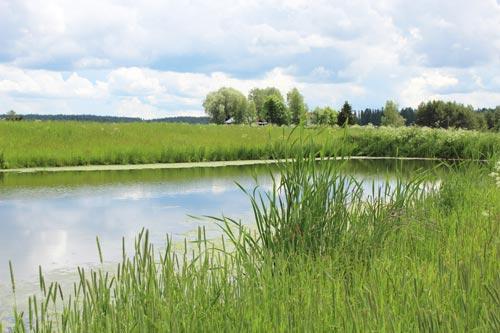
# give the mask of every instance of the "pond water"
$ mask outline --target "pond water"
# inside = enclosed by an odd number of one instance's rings
[[[239,219],[246,223],[253,223],[249,201],[236,185],[235,180],[246,188],[252,188],[257,180],[264,189],[269,188],[270,182],[268,166],[255,166],[158,170],[75,172],[24,174],[0,174],[0,318],[11,310],[14,301],[10,287],[9,260],[13,263],[17,287],[16,292],[17,303],[22,305],[30,294],[38,289],[38,265],[42,266],[47,279],[70,282],[76,278],[76,266],[91,267],[98,264],[96,236],[100,239],[105,261],[111,267],[121,259],[122,237],[125,237],[128,249],[142,228],[148,229],[153,243],[160,248],[169,234],[176,240],[195,237],[198,226],[205,226],[210,237],[216,237],[219,231],[214,222],[190,217],[207,215],[218,216],[224,215]],[[364,180],[370,190],[373,182],[379,187],[388,179],[394,179],[396,170],[404,175],[413,173],[418,169],[428,169],[436,164],[431,162],[413,161],[349,161],[344,167],[345,172],[352,174],[359,180]]]

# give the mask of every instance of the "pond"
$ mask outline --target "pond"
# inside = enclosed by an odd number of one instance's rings
[[[18,306],[22,307],[28,296],[38,289],[38,266],[42,266],[46,279],[66,282],[68,286],[76,277],[76,266],[95,267],[99,261],[96,243],[97,235],[103,250],[105,263],[111,267],[121,259],[122,236],[126,239],[127,249],[131,248],[135,237],[144,227],[150,231],[150,237],[155,246],[162,247],[168,234],[175,240],[194,238],[199,226],[204,226],[210,238],[218,237],[219,229],[213,221],[196,219],[191,216],[219,216],[223,214],[251,224],[253,217],[248,199],[236,185],[235,180],[246,188],[252,188],[257,180],[264,190],[270,188],[269,167],[261,165],[253,166],[156,170],[71,172],[22,174],[0,174],[0,318],[10,312],[14,303],[11,287],[8,261],[12,260],[16,282],[16,297]],[[368,189],[375,182],[376,187],[395,177],[396,171],[404,176],[422,169],[432,168],[437,163],[420,161],[357,161],[350,161],[343,166],[344,172],[352,174],[359,180],[364,180]]]

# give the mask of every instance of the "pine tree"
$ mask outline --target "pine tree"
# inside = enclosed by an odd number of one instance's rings
[[[351,105],[346,101],[345,102],[340,112],[337,117],[337,122],[339,126],[350,125],[355,124],[355,119],[354,114],[353,114]]]

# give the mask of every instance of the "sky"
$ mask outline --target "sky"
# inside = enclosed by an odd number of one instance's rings
[[[353,0],[349,1],[325,0],[227,0],[205,1],[198,0],[158,1],[149,0],[23,1],[0,0],[0,114],[12,109],[19,113],[115,115],[148,118],[204,115],[202,104],[207,93],[225,86],[235,87],[245,94],[253,87],[277,86],[284,94],[295,86],[301,91],[310,107],[330,105],[338,110],[346,99],[357,109],[380,107],[390,98],[402,106],[416,107],[420,102],[434,99],[453,100],[476,107],[493,107],[500,104],[500,0]]]

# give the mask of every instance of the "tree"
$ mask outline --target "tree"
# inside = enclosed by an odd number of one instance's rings
[[[269,121],[269,118],[264,107],[264,103],[266,102],[267,98],[271,96],[275,96],[283,102],[285,101],[281,93],[277,88],[273,87],[268,87],[263,89],[259,88],[254,88],[249,92],[248,99],[249,101],[253,101],[255,104],[257,117],[259,121]]]
[[[398,107],[396,103],[392,101],[388,100],[385,105],[382,118],[382,125],[384,126],[388,126],[399,127],[404,125],[405,123],[405,119],[400,115],[398,111]]]
[[[484,122],[484,128],[490,130],[496,131],[500,131],[500,106],[495,107],[497,108],[482,108],[476,111],[475,113],[481,118],[482,118],[481,122]]]
[[[346,100],[337,118],[337,122],[339,126],[350,125],[355,124],[355,117],[352,111],[352,107],[350,105]]]
[[[403,117],[405,120],[405,125],[408,126],[415,124],[416,116],[416,112],[413,108],[409,107],[401,109],[400,113]]]
[[[328,125],[332,126],[336,124],[337,120],[338,112],[333,109],[332,108],[327,106],[327,107],[322,108],[320,107],[316,107],[312,113],[311,118],[312,123],[318,125]]]
[[[418,108],[416,114],[416,124],[422,126],[447,128],[452,127],[470,129],[480,129],[484,125],[484,120],[479,117],[471,106],[467,106],[454,102],[434,101],[436,100],[425,103],[421,103]]]
[[[360,125],[366,125],[371,124],[377,126],[381,125],[381,120],[383,112],[383,110],[366,108],[365,110],[360,112],[359,115],[358,121]]]
[[[252,101],[251,101],[247,103],[246,122],[250,124],[255,122],[257,119],[257,115],[255,103]]]
[[[11,110],[6,114],[5,119],[9,121],[21,121],[23,118],[23,116],[18,114],[13,110]]]
[[[441,123],[442,117],[439,113],[442,108],[443,102],[441,101],[431,101],[426,103],[422,102],[418,107],[416,114],[416,124],[420,126],[435,127],[441,127],[442,125]]]
[[[235,123],[240,124],[246,122],[247,104],[246,97],[240,92],[232,88],[228,88],[224,87],[214,92],[208,94],[203,104],[206,114],[210,116],[212,122],[218,124],[222,124],[229,119],[233,118]]]
[[[297,88],[293,88],[287,95],[287,101],[288,107],[291,117],[291,123],[295,124],[299,124],[299,123],[304,121],[305,116],[306,112],[306,108],[303,97],[300,93]]]
[[[285,104],[277,95],[272,95],[268,97],[264,103],[264,110],[267,116],[267,121],[278,125],[283,125],[289,123],[289,118],[288,111]]]

